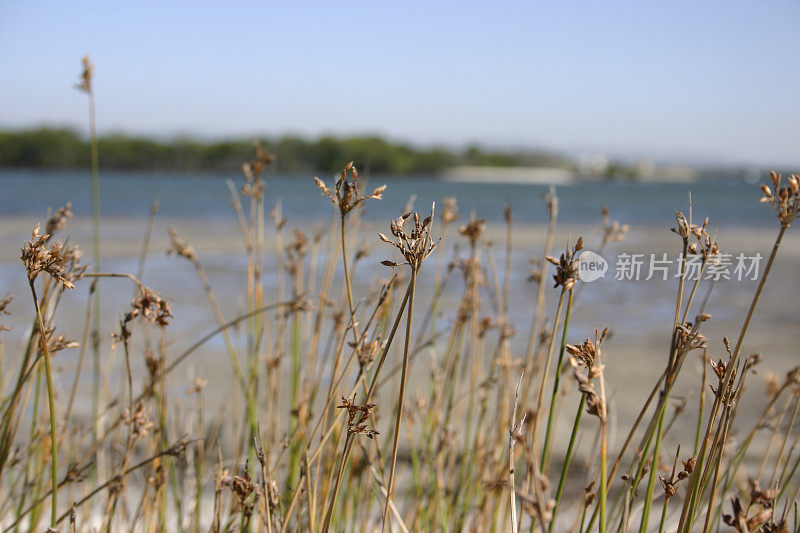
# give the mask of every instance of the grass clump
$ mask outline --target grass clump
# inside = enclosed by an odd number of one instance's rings
[[[593,337],[577,343],[569,327],[584,288],[579,272],[583,238],[551,257],[559,209],[555,190],[543,198],[550,217],[542,259],[534,262],[528,348],[515,354],[510,298],[518,289],[512,279],[513,215],[509,205],[504,212],[504,254],[500,269],[484,221],[473,214],[454,232],[447,232],[459,217],[455,199],[444,199],[442,210],[423,217],[410,208],[389,222],[389,233],[371,237],[383,256],[370,267],[364,204],[382,199],[384,185],[368,193],[354,163],[346,164],[331,187],[317,178],[317,188],[332,204],[329,222],[309,236],[298,229],[288,239],[280,204],[268,215],[270,154],[256,144],[254,158],[243,166],[244,184],[229,183],[246,262],[239,315],[227,316],[203,263],[203,253],[170,229],[171,253],[190,264],[217,325],[193,343],[172,332],[175,309],[157,288],[143,284],[144,256],[137,276],[83,265],[78,248],[55,241],[71,216],[69,205],[57,211],[40,235],[38,225],[21,253],[33,303],[27,311],[32,325],[10,371],[4,368],[0,404],[0,525],[4,531],[40,530],[247,531],[601,531],[711,531],[723,527],[767,533],[798,528],[800,367],[769,381],[768,396],[756,424],[743,428],[737,415],[745,387],[761,357],[741,352],[759,303],[784,236],[800,211],[800,178],[771,175],[771,185],[762,186],[762,201],[776,210],[778,228],[773,247],[734,342],[709,338],[705,328],[713,318],[706,306],[714,283],[687,276],[689,256],[698,260],[701,272],[715,265],[721,250],[707,222],[676,211],[676,249],[681,258],[667,349],[635,418],[612,421],[614,394],[606,364],[615,358],[613,327],[601,310],[583,310],[600,323]],[[92,297],[84,309],[64,309],[87,317],[81,344],[55,332],[65,291],[107,283],[115,278],[132,284],[133,300],[112,293],[121,317],[109,332],[113,342],[100,350],[95,410],[74,409],[82,365],[70,376],[51,363],[58,352],[84,346],[100,311]],[[229,375],[174,372],[216,336],[222,336],[230,365]],[[628,230],[604,212],[597,251],[623,239]],[[678,383],[699,387],[697,413],[683,403],[671,411]],[[224,390],[224,408],[208,413],[209,386]],[[684,371],[686,361],[697,356],[704,368],[698,377]],[[695,429],[684,435],[669,431],[681,416]],[[558,423],[570,423],[569,441],[556,442]],[[767,444],[755,462],[748,454],[760,440]],[[0,298],[0,312],[8,312],[11,296]],[[546,306],[548,291],[557,304],[549,315]],[[142,249],[147,251],[155,204]],[[70,384],[68,402],[60,402],[65,384]]]

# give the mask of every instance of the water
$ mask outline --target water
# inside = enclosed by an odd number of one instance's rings
[[[601,206],[608,206],[615,220],[633,225],[662,226],[673,224],[673,209],[688,210],[688,199],[691,192],[696,216],[708,216],[716,226],[729,228],[776,225],[772,213],[755,201],[760,195],[756,185],[737,178],[723,179],[702,177],[695,183],[581,182],[557,188],[560,204],[560,221],[569,224],[597,224]],[[202,216],[207,219],[232,219],[236,216],[230,205],[226,178],[233,178],[237,184],[242,182],[240,175],[192,175],[158,173],[116,172],[102,174],[100,186],[102,216],[145,217],[154,198],[159,198],[161,216],[173,218]],[[397,214],[412,196],[416,196],[415,208],[423,212],[432,201],[438,201],[447,196],[456,196],[462,213],[467,214],[474,209],[478,217],[493,221],[501,220],[503,207],[508,200],[513,205],[515,221],[522,223],[545,223],[547,214],[540,197],[548,188],[541,185],[461,183],[428,177],[376,176],[370,180],[370,185],[388,184],[383,202],[369,202],[367,219],[382,221]],[[89,172],[59,171],[0,170],[0,216],[43,216],[49,210],[71,200],[76,217],[89,217],[91,212],[90,181]],[[278,197],[282,201],[284,215],[295,222],[321,218],[327,214],[328,202],[314,187],[312,176],[284,176],[270,175],[266,177],[268,206]]]

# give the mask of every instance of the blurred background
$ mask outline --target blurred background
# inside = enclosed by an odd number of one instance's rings
[[[2,166],[75,167],[87,164],[85,152],[73,148],[86,134],[86,97],[73,89],[83,55],[90,54],[96,67],[97,126],[105,140],[104,169],[230,171],[242,156],[229,144],[264,136],[281,149],[276,167],[283,172],[337,170],[343,157],[359,157],[376,172],[466,175],[472,166],[523,167],[529,172],[495,172],[501,180],[541,178],[531,167],[551,169],[550,180],[587,175],[598,178],[691,179],[707,169],[736,175],[748,169],[795,167],[800,161],[796,86],[800,83],[800,61],[796,31],[800,8],[797,2],[682,1],[656,5],[638,2],[436,2],[369,3],[365,2],[168,2],[110,3],[90,0],[85,2],[4,2],[0,10],[0,66],[2,70],[0,126],[7,134],[45,127],[71,130],[45,137],[53,152],[22,151],[3,135]],[[45,142],[24,136],[18,143]]]

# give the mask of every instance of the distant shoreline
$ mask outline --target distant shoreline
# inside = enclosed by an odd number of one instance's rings
[[[491,150],[475,145],[459,149],[436,146],[421,148],[375,136],[324,136],[311,139],[292,136],[262,137],[251,139],[234,138],[212,141],[181,137],[166,140],[120,134],[105,134],[97,138],[101,168],[108,170],[197,172],[202,171],[235,171],[254,157],[254,140],[276,158],[270,167],[280,173],[324,173],[337,172],[349,161],[355,161],[361,171],[404,175],[439,174],[452,167],[461,165],[510,167],[523,166],[548,166],[571,169],[576,165],[570,158],[541,150]],[[89,142],[74,129],[43,127],[36,129],[0,131],[0,167],[62,169],[89,169]]]
[[[480,182],[558,184],[590,180],[678,182],[690,183],[702,176],[729,177],[734,176],[757,181],[768,170],[739,167],[705,167],[658,165],[647,159],[635,161],[614,161],[599,153],[583,154],[578,159],[536,148],[511,150],[493,149],[472,145],[460,149],[438,146],[422,148],[376,136],[325,136],[314,138],[283,136],[257,139],[265,151],[276,156],[268,171],[284,175],[330,175],[339,172],[348,161],[354,161],[362,174],[439,178]],[[201,175],[239,175],[242,164],[254,158],[253,140],[240,138],[209,141],[180,137],[165,140],[122,134],[104,134],[98,140],[101,172],[175,173]],[[0,169],[89,171],[89,147],[87,139],[75,130],[68,128],[43,127],[38,129],[0,130]]]

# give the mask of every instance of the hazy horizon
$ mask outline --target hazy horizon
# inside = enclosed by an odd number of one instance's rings
[[[86,129],[86,96],[74,90],[82,55],[89,53],[96,66],[97,119],[100,132],[121,132],[162,138],[183,135],[205,139],[291,134],[302,136],[374,134],[419,146],[440,145],[458,147],[473,143],[492,148],[540,149],[574,156],[589,151],[626,159],[648,158],[663,162],[790,167],[800,164],[800,108],[796,92],[800,79],[800,58],[794,26],[800,14],[800,4],[789,2],[680,2],[657,6],[628,2],[531,5],[512,2],[379,5],[303,3],[288,5],[235,2],[218,7],[179,1],[168,5],[152,2],[113,6],[92,0],[78,6],[46,1],[0,6],[0,67],[8,74],[0,88],[2,129],[66,124],[80,130]]]

